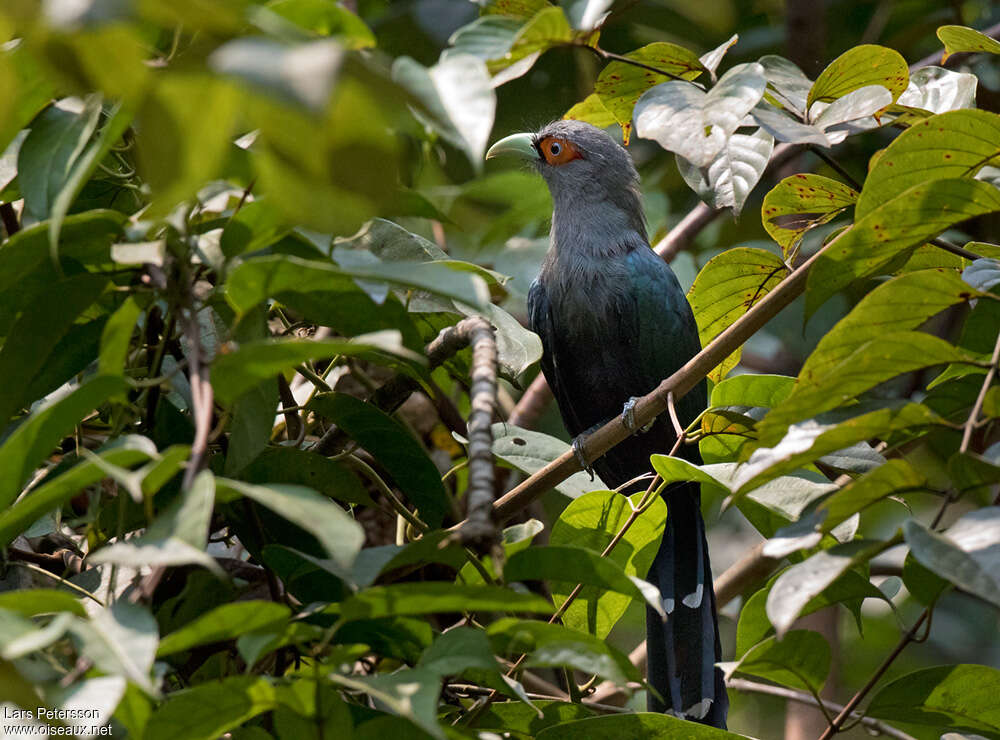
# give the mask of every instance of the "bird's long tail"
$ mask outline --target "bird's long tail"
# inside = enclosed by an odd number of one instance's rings
[[[650,693],[648,707],[650,711],[662,712],[725,729],[728,704],[722,671],[713,665],[721,658],[715,602],[705,528],[700,509],[700,497],[697,486],[688,484],[674,489],[667,494],[668,515],[662,541],[647,579],[660,589],[667,615],[666,623],[653,609],[647,607],[648,681],[663,700]]]

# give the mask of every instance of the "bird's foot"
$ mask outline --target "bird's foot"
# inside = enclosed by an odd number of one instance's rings
[[[638,397],[633,396],[628,399],[623,406],[622,417],[623,426],[632,434],[647,432],[652,426],[654,422],[651,421],[641,428],[636,428],[635,415],[635,409],[639,400]]]
[[[586,457],[583,445],[583,440],[587,434],[580,435],[573,439],[571,446],[575,456],[582,469],[589,474],[591,482],[595,479],[595,475],[594,471]]]

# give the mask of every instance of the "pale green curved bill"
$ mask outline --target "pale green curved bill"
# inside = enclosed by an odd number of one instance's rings
[[[528,133],[518,133],[506,137],[498,141],[491,146],[485,155],[485,159],[487,159],[506,154],[514,154],[526,158],[533,159],[538,157],[538,153],[533,144],[534,138],[532,134]]]

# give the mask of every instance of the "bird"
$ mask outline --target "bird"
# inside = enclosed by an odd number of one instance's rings
[[[496,142],[485,156],[516,155],[529,161],[546,182],[553,200],[549,247],[528,295],[529,324],[543,344],[541,366],[579,459],[582,455],[581,436],[621,414],[632,435],[595,461],[580,460],[585,469],[593,468],[608,486],[629,493],[645,489],[649,482],[635,479],[651,472],[650,455],[670,452],[677,438],[672,423],[661,414],[646,430],[634,429],[634,399],[651,391],[701,350],[694,314],[673,271],[649,246],[638,175],[629,153],[603,130],[583,121],[557,119],[534,133],[515,133]],[[647,605],[647,655],[648,709],[725,729],[728,705],[722,670],[717,667],[721,652],[709,554],[697,483],[676,484],[664,492],[668,511],[662,539],[646,580],[659,587],[667,620]],[[705,380],[675,404],[682,427],[695,419],[706,408],[707,390]],[[684,446],[680,454],[697,465],[702,461],[696,447]]]

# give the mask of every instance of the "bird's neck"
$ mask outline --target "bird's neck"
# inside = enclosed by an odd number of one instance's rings
[[[639,248],[649,248],[640,205],[636,196],[633,203],[621,204],[606,200],[593,200],[577,197],[561,197],[555,195],[553,201],[554,206],[550,236],[550,247],[547,262],[598,262],[623,256]]]

